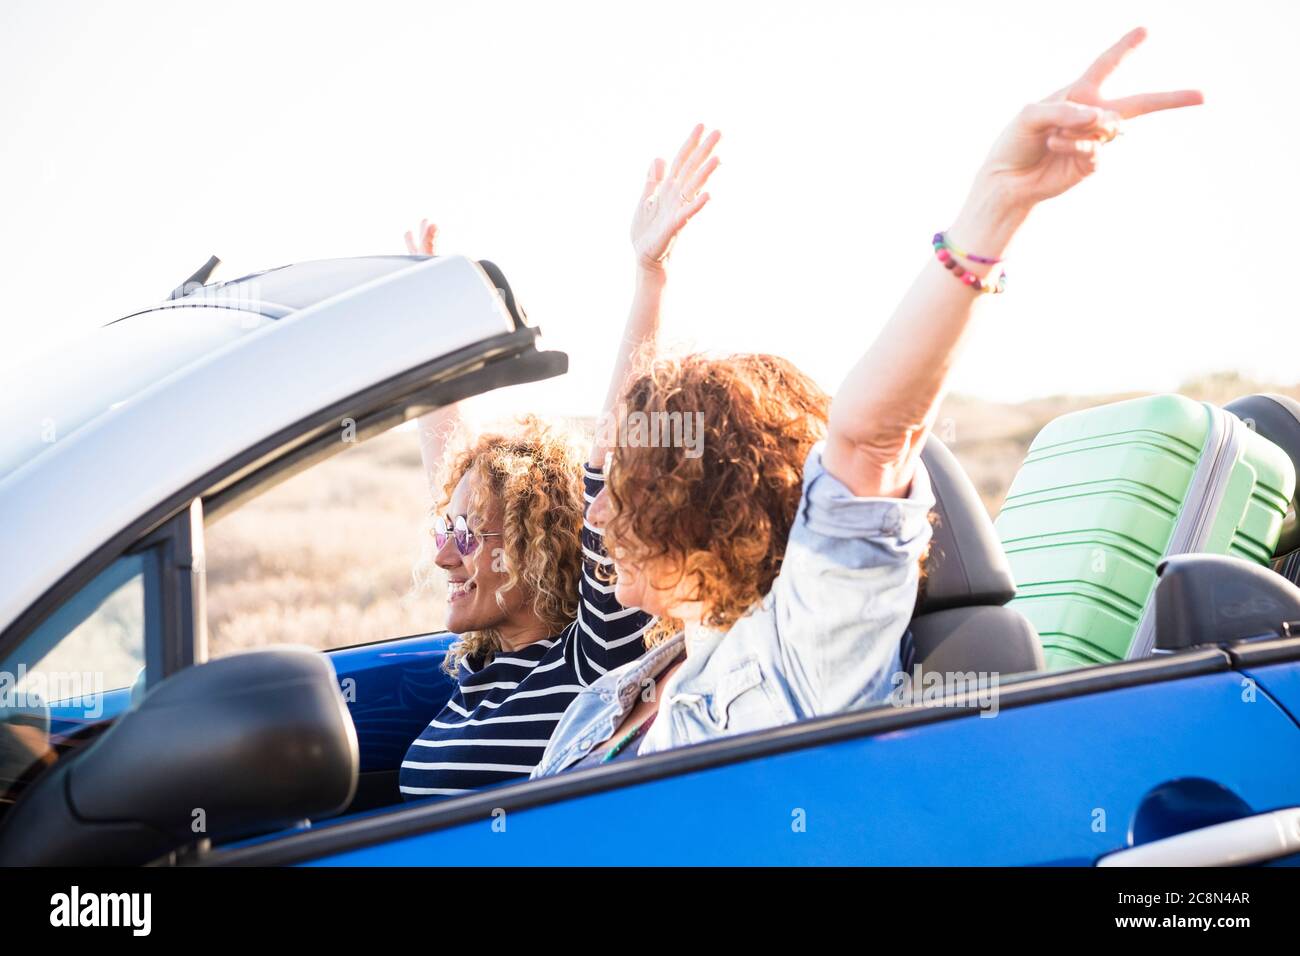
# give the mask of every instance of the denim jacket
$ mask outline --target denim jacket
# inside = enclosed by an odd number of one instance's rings
[[[898,646],[911,618],[917,594],[920,559],[931,537],[928,513],[935,504],[928,475],[919,462],[906,499],[857,497],[823,468],[820,443],[812,449],[805,465],[802,496],[779,575],[760,604],[725,632],[692,627],[633,662],[612,670],[578,694],[562,716],[532,777],[548,776],[565,770],[612,736],[642,694],[660,694],[659,713],[641,745],[642,754],[867,706],[886,700],[893,689],[893,677],[901,668]],[[685,645],[688,657],[663,688],[653,682]]]

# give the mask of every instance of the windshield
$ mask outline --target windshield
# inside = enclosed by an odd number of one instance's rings
[[[89,741],[129,704],[133,686],[141,681],[146,663],[146,635],[149,613],[146,578],[153,572],[149,557],[139,554],[119,559],[62,606],[0,662],[0,816],[11,806],[23,789],[70,750]]]

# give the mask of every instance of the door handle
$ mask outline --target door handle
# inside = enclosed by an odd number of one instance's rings
[[[1131,866],[1240,866],[1269,861],[1300,852],[1300,806],[1250,816],[1189,831],[1110,854],[1099,859],[1096,865],[1100,867]]]

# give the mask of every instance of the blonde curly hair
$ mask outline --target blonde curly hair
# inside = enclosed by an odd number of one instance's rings
[[[463,475],[473,471],[479,479],[470,505],[474,512],[482,515],[492,503],[502,516],[502,545],[508,581],[493,595],[499,607],[504,607],[504,593],[519,586],[529,598],[533,612],[553,635],[569,625],[577,616],[582,562],[581,535],[584,507],[581,467],[584,457],[574,432],[531,415],[517,419],[514,429],[484,433],[472,438],[462,435],[459,449],[447,455],[438,478],[442,496],[429,515],[429,524],[446,507]],[[464,660],[473,658],[480,667],[503,649],[496,629],[463,633],[444,658],[443,670],[456,677]],[[428,549],[415,572],[417,590],[428,585],[435,576],[434,551]]]

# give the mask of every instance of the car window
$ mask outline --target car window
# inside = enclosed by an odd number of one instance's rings
[[[430,498],[413,426],[400,426],[348,449],[291,477],[212,521],[205,530],[209,658],[274,644],[293,643],[328,649],[435,631],[443,626],[446,602],[413,590],[413,570],[427,555],[426,515]]]
[[[7,807],[36,772],[56,762],[85,730],[105,723],[128,705],[131,688],[145,671],[147,639],[158,616],[149,612],[157,589],[156,557],[150,552],[121,557],[54,612],[0,662],[0,813]]]

